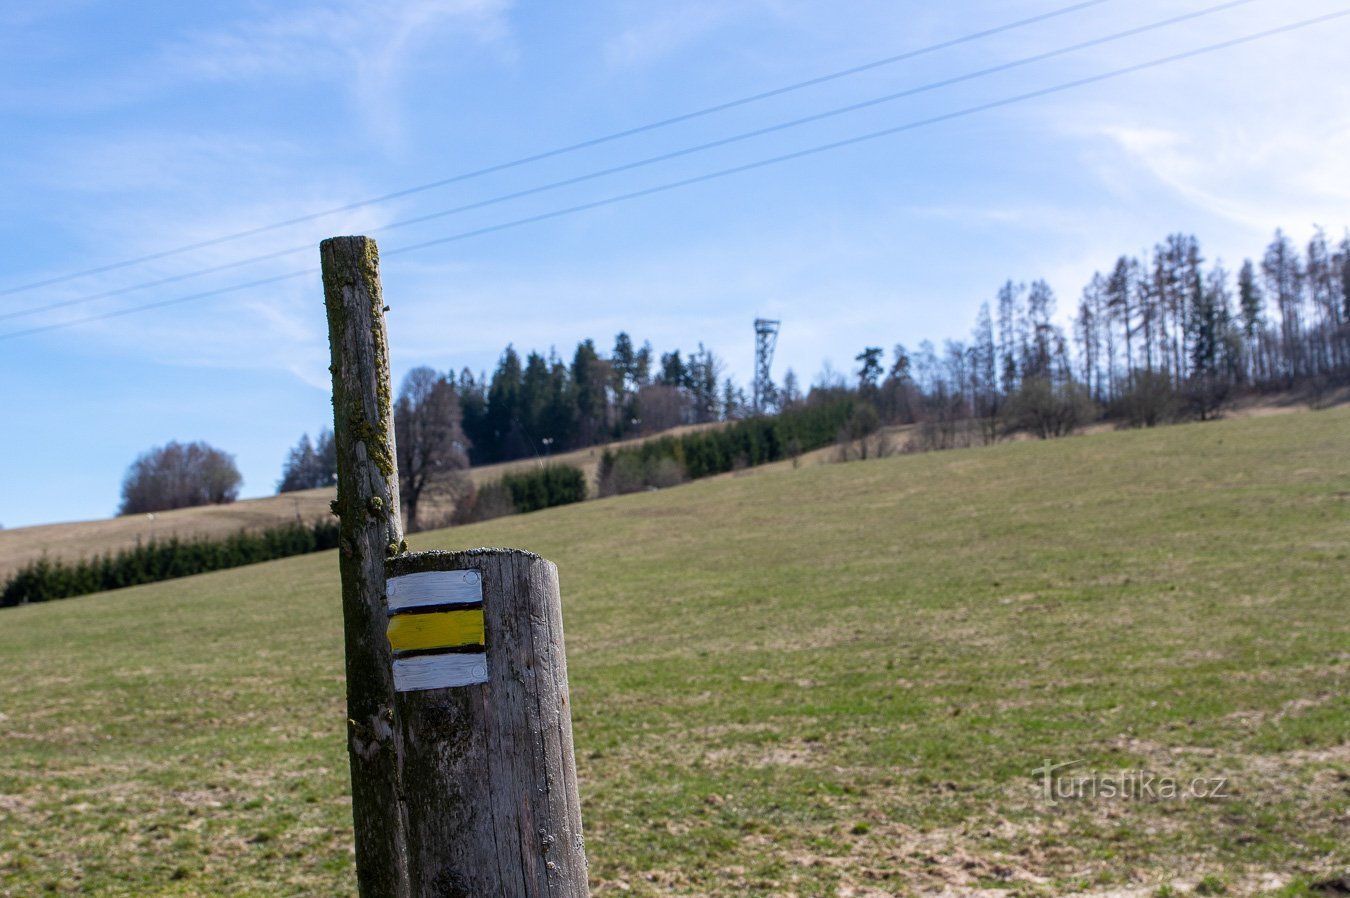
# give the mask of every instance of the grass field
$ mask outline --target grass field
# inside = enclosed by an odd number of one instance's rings
[[[512,544],[556,560],[562,573],[579,775],[595,895],[767,896],[1014,895],[1161,895],[1198,886],[1199,893],[1312,895],[1311,885],[1350,872],[1350,408],[770,472],[583,504],[415,537],[414,549]],[[353,894],[336,558],[323,554],[0,613],[0,896],[340,896]],[[1069,773],[1105,777],[1136,768],[1181,782],[1225,780],[1225,798],[1045,798],[1037,767],[1082,760]]]

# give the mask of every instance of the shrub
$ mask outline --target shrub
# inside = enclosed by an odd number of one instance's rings
[[[334,548],[339,541],[339,524],[335,521],[318,521],[308,526],[297,521],[257,532],[240,532],[222,540],[205,538],[156,540],[117,552],[73,562],[53,561],[43,557],[21,568],[0,590],[0,608],[116,589]]]
[[[742,468],[782,460],[832,443],[854,415],[856,399],[850,395],[832,396],[784,411],[773,417],[757,417],[735,422],[720,428],[689,433],[676,437],[668,436],[639,445],[604,451],[600,464],[599,491],[601,496],[632,492],[648,488],[674,485],[688,479],[698,479]]]
[[[1151,427],[1171,422],[1177,418],[1180,411],[1181,399],[1173,387],[1170,376],[1163,372],[1135,371],[1128,388],[1113,404],[1111,409],[1112,415],[1129,427]]]
[[[502,478],[502,482],[509,491],[515,510],[524,513],[550,507],[584,501],[587,495],[587,486],[584,473],[580,469],[567,465],[549,465],[540,469],[508,474]]]
[[[1081,424],[1095,418],[1096,409],[1086,389],[1073,381],[1056,382],[1044,377],[1027,378],[1009,401],[1006,412],[1006,426],[1009,431],[1027,431],[1043,439],[1059,437],[1070,434]]]
[[[462,524],[486,520],[514,513],[523,513],[586,500],[588,490],[584,472],[573,466],[556,464],[537,469],[506,474],[500,481],[485,484],[457,508],[453,523]]]

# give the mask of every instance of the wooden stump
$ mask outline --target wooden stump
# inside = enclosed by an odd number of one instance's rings
[[[538,556],[518,550],[482,549],[463,552],[422,552],[389,560],[391,628],[406,616],[454,615],[481,606],[483,643],[429,647],[428,638],[407,643],[416,646],[394,663],[453,655],[485,659],[484,681],[436,688],[435,681],[415,681],[416,687],[397,693],[396,716],[401,746],[411,893],[416,898],[583,898],[589,894],[574,758],[557,567]],[[451,572],[476,573],[482,605],[462,590],[459,577],[435,586],[436,575]],[[444,677],[472,676],[477,661],[444,665]],[[420,633],[439,632],[463,639],[461,624],[420,626]]]

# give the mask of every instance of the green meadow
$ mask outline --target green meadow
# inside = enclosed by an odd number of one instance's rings
[[[759,472],[419,535],[413,549],[506,545],[535,550],[560,566],[577,755],[594,896],[639,896],[1164,895],[1171,893],[1313,895],[1318,884],[1350,873],[1350,407],[1340,409]],[[0,611],[0,896],[354,896],[337,557],[325,553],[111,593]],[[1073,762],[1060,772],[1095,788],[1143,772],[1154,780],[1137,794],[1047,793],[1040,767]]]

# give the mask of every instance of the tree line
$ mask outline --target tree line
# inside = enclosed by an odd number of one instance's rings
[[[184,539],[175,536],[72,562],[40,558],[22,567],[0,586],[0,607],[9,607],[123,588],[335,548],[339,539],[338,521],[321,520],[308,525],[295,521],[257,531],[244,531],[222,538],[203,537]],[[523,513],[587,499],[587,485],[583,471],[567,465],[548,465],[536,470],[511,473],[471,495],[457,507],[456,523],[466,523],[514,513]]]
[[[804,395],[791,369],[769,392],[765,413],[780,414],[848,393],[857,403],[832,438],[862,441],[881,424],[919,424],[916,448],[940,448],[996,440],[1016,431],[1054,438],[1102,416],[1127,424],[1150,425],[1182,417],[1212,417],[1235,391],[1330,386],[1350,376],[1350,234],[1334,245],[1320,228],[1302,251],[1280,230],[1258,261],[1245,260],[1235,275],[1220,262],[1207,264],[1196,236],[1169,234],[1144,258],[1122,255],[1085,285],[1066,329],[1058,323],[1056,294],[1047,281],[1007,282],[979,310],[970,340],[922,341],[914,351],[897,343],[888,362],[881,347],[868,346],[857,357],[853,380],[827,367]],[[735,421],[752,417],[744,392],[724,372],[723,362],[702,344],[687,357],[678,350],[660,354],[621,331],[607,356],[589,339],[580,342],[568,363],[554,350],[521,354],[508,344],[491,375],[416,368],[405,378],[395,409],[401,488],[410,530],[430,483],[464,503],[472,497],[466,466],[562,452],[688,424]],[[608,490],[702,476],[688,458],[649,448],[646,455],[614,454]],[[314,445],[305,436],[288,458],[281,483],[283,490],[332,483],[332,434],[325,431]],[[743,451],[728,457],[757,459]]]
[[[1073,323],[1080,377],[1095,397],[1107,403],[1129,389],[1137,375],[1161,374],[1174,390],[1204,391],[1226,386],[1290,387],[1316,379],[1342,378],[1350,368],[1350,232],[1334,247],[1319,227],[1303,252],[1279,229],[1259,261],[1244,260],[1235,277],[1218,261],[1207,268],[1196,236],[1173,233],[1156,246],[1147,260],[1122,255],[1108,273],[1097,273],[1083,291]]]
[[[421,514],[430,491],[482,516],[527,509],[532,500],[521,499],[520,484],[505,483],[495,494],[479,497],[465,471],[470,466],[560,453],[683,425],[741,418],[750,410],[743,389],[724,373],[724,363],[702,344],[687,357],[678,349],[657,355],[648,341],[638,347],[626,332],[619,333],[608,356],[602,356],[592,338],[579,342],[569,363],[551,349],[547,356],[532,350],[523,358],[511,344],[503,351],[491,376],[464,368],[456,374],[421,366],[410,370],[401,383],[393,410],[404,521],[411,532],[422,527]],[[332,431],[325,429],[314,442],[305,434],[284,460],[278,491],[306,489],[334,483],[336,468]],[[795,395],[795,376],[789,372],[784,393],[790,398]],[[560,490],[556,477],[548,496]]]
[[[1258,262],[1246,258],[1235,276],[1219,262],[1207,265],[1194,235],[1168,234],[1145,259],[1124,255],[1084,286],[1067,334],[1055,321],[1057,299],[1048,282],[1006,283],[980,309],[969,341],[946,340],[941,353],[926,339],[913,352],[897,343],[888,368],[880,346],[859,352],[854,383],[827,366],[804,397],[791,370],[768,393],[767,417],[752,417],[743,390],[723,375],[723,362],[702,345],[686,358],[677,350],[659,355],[621,331],[608,358],[589,339],[579,343],[569,365],[554,351],[521,356],[508,344],[491,378],[415,367],[404,379],[394,409],[400,487],[409,531],[420,529],[419,510],[430,486],[454,502],[460,523],[582,500],[587,488],[580,470],[559,466],[513,475],[475,491],[467,466],[562,451],[687,424],[736,421],[732,425],[604,453],[600,475],[601,495],[659,486],[792,456],[834,441],[868,452],[868,438],[883,424],[920,424],[911,448],[926,449],[991,442],[1018,430],[1049,439],[1103,416],[1126,424],[1147,426],[1182,417],[1210,418],[1235,391],[1310,387],[1314,392],[1350,381],[1350,232],[1334,245],[1319,227],[1302,251],[1279,229]],[[243,534],[219,544],[173,542],[69,565],[40,561],[7,585],[5,594],[31,596],[67,589],[23,584],[67,583],[111,587],[269,557]],[[138,456],[123,481],[122,514],[234,500],[241,480],[231,456],[206,444],[173,442]],[[332,431],[324,429],[313,443],[305,434],[284,460],[279,492],[325,486],[335,482],[336,460]],[[305,544],[325,545],[317,524]],[[284,534],[263,537],[263,544],[292,539]]]
[[[1124,424],[1148,426],[1183,417],[1208,419],[1237,392],[1309,387],[1315,391],[1350,380],[1350,234],[1333,247],[1319,228],[1302,252],[1278,229],[1259,261],[1245,260],[1235,276],[1220,261],[1206,266],[1199,239],[1189,234],[1170,234],[1145,258],[1121,255],[1106,272],[1097,271],[1083,289],[1066,333],[1056,321],[1057,296],[1044,279],[1027,285],[1007,281],[979,311],[969,341],[946,340],[941,351],[927,339],[914,351],[897,343],[887,369],[880,347],[867,347],[858,357],[856,391],[874,402],[885,422],[922,424],[919,437],[924,447],[936,448],[997,439],[1015,430],[1046,437],[1061,435],[1088,421],[1104,417]]]
[[[490,377],[463,368],[453,380],[462,407],[464,432],[470,443],[469,456],[474,465],[568,451],[679,426],[738,417],[747,409],[744,391],[723,375],[724,363],[702,344],[687,357],[678,349],[657,355],[648,341],[638,347],[626,332],[620,332],[606,357],[590,338],[579,343],[568,363],[552,349],[547,356],[532,350],[523,357],[508,344]]]

